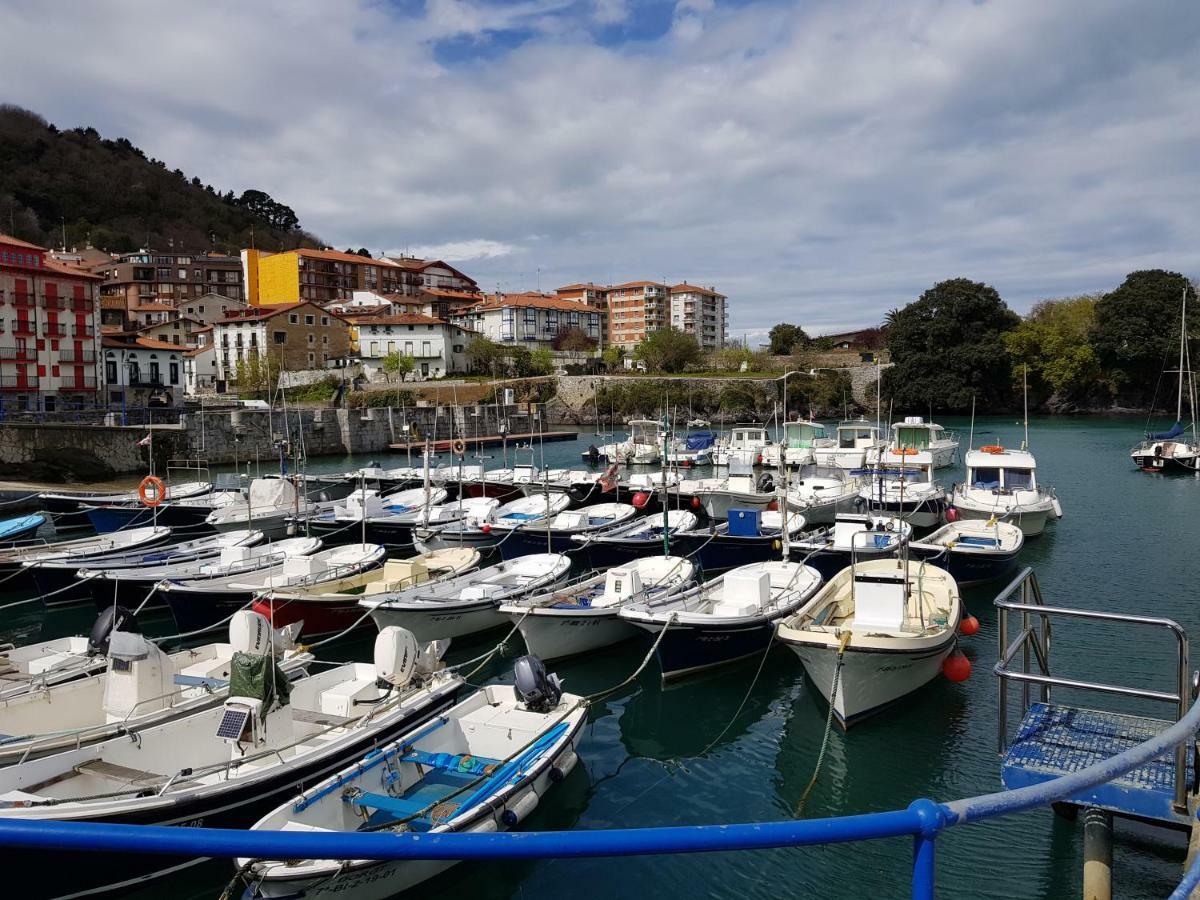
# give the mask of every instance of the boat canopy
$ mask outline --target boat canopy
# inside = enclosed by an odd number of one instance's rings
[[[686,443],[686,449],[690,451],[698,451],[710,448],[716,441],[716,434],[710,431],[692,433],[687,436]]]
[[[1146,437],[1150,440],[1170,440],[1180,436],[1184,433],[1186,429],[1182,422],[1177,421],[1169,431],[1154,433],[1148,433]]]

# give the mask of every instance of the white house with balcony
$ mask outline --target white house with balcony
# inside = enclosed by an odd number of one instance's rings
[[[413,357],[415,370],[407,377],[418,381],[467,371],[466,346],[474,335],[462,327],[426,315],[406,314],[404,315],[348,317],[352,332],[352,343],[356,341],[364,374],[371,380],[386,380],[383,364],[384,359],[393,353]]]
[[[103,364],[101,368],[104,394],[108,405],[147,406],[152,398],[157,403],[167,403],[174,406],[182,406],[184,395],[184,347],[140,337],[130,338],[104,337],[102,341]]]
[[[480,303],[453,316],[451,320],[463,327],[482,334],[498,344],[523,346],[531,350],[544,347],[551,350],[560,333],[576,328],[595,342],[597,352],[601,347],[603,336],[603,313],[598,309],[579,302],[542,294],[526,293],[522,294],[500,294],[489,296]]]

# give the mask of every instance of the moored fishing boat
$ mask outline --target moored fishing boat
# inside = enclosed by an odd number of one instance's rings
[[[817,569],[827,580],[856,560],[878,559],[893,556],[902,550],[912,533],[911,525],[894,517],[860,514],[838,514],[833,525],[804,535],[792,541],[790,547],[791,558],[803,561]]]
[[[0,522],[0,548],[9,548],[31,543],[35,540],[38,530],[49,521],[45,515],[32,514],[5,519]]]
[[[603,445],[599,449],[599,461],[629,465],[653,465],[661,462],[664,442],[664,429],[661,421],[648,419],[635,419],[628,422],[629,437],[623,441]]]
[[[546,494],[521,497],[495,508],[489,517],[482,521],[473,518],[452,521],[445,524],[418,525],[413,532],[417,548],[422,551],[460,546],[472,546],[481,549],[494,547],[500,540],[513,534],[516,529],[544,526],[546,519],[551,518],[567,508],[571,502],[567,494],[551,492]]]
[[[678,492],[697,498],[709,518],[724,520],[731,509],[765,509],[777,501],[775,476],[765,471],[756,476],[747,464],[735,461],[729,464],[726,477],[702,479],[683,479],[678,484]]]
[[[410,543],[412,525],[423,520],[425,511],[446,502],[448,494],[444,488],[432,487],[427,491],[423,488],[410,488],[383,496],[374,489],[356,490],[341,501],[322,506],[299,520],[311,533],[321,537],[328,544],[366,541],[376,543]],[[365,537],[361,525],[366,517]]]
[[[694,529],[698,522],[696,515],[688,510],[672,510],[667,511],[665,523],[661,514],[643,517],[595,534],[573,536],[571,540],[578,545],[577,557],[587,566],[598,569],[614,566],[662,551],[665,530],[668,544],[674,534]]]
[[[194,534],[207,530],[206,519],[215,511],[238,502],[241,498],[240,490],[215,489],[197,497],[170,499],[151,508],[140,502],[128,502],[112,504],[87,505],[84,510],[93,529],[99,533],[108,533],[133,527],[156,524],[169,526]]]
[[[563,694],[558,679],[547,675],[538,659],[524,656],[516,662],[516,685],[487,685],[427,725],[407,734],[272,811],[253,826],[255,830],[301,831],[402,831],[424,833],[487,833],[511,829],[532,813],[543,796],[571,772],[577,761],[576,751],[587,719],[586,704],[577,696]],[[336,860],[238,860],[234,863],[246,873],[247,899],[350,896],[367,900],[381,900],[418,885],[455,864],[453,860],[340,861]]]
[[[493,523],[493,534],[500,533],[498,547],[504,559],[514,559],[526,554],[536,552],[562,552],[575,549],[574,539],[585,539],[627,522],[635,517],[638,511],[634,506],[624,503],[602,503],[577,509],[562,511],[536,527],[512,526]],[[505,533],[512,530],[511,536]]]
[[[838,424],[832,443],[815,447],[813,452],[815,464],[822,467],[833,467],[845,470],[859,469],[865,465],[869,453],[876,452],[883,443],[880,434],[880,429],[863,418],[848,420]]]
[[[0,701],[38,689],[101,671],[107,666],[107,659],[92,648],[89,638],[81,636],[69,636],[0,649]]]
[[[717,573],[749,563],[770,560],[778,557],[782,540],[782,515],[776,511],[738,510],[730,510],[727,520],[719,523],[710,521],[691,530],[675,532],[670,539],[670,552],[692,559],[705,574]],[[803,514],[791,510],[788,515],[789,538],[794,541],[800,537],[806,525]]]
[[[38,495],[40,508],[50,514],[57,531],[89,527],[88,507],[95,506],[126,504],[135,509],[143,508],[138,488],[123,491],[90,493],[86,492],[43,492]],[[212,491],[213,484],[206,480],[166,483],[163,501],[202,497]]]
[[[809,420],[796,420],[783,423],[783,435],[780,441],[766,445],[762,451],[762,466],[770,468],[778,468],[782,466],[795,467],[814,464],[817,447],[829,446],[832,442],[823,424]]]
[[[1024,536],[1018,525],[994,520],[962,520],[949,523],[918,541],[910,541],[909,552],[916,558],[927,559],[932,563],[948,570],[959,586],[1007,578],[1016,567],[1017,558],[1024,544]]]
[[[664,681],[764,652],[770,645],[778,622],[800,610],[809,602],[821,584],[821,576],[815,569],[791,561],[769,560],[739,567],[694,589],[657,600],[623,605],[619,614],[622,619],[654,634],[659,642],[656,650]]]
[[[395,629],[377,638],[373,663],[347,663],[291,681],[275,666],[268,647],[249,641],[237,645],[227,698],[213,707],[165,723],[139,729],[136,741],[124,736],[0,770],[0,815],[19,820],[99,821],[126,824],[244,828],[300,790],[335,773],[384,742],[410,730],[452,705],[462,679],[438,670],[436,655]],[[85,864],[65,865],[58,853],[9,850],[0,855],[9,866],[37,865],[37,896],[74,896],[120,891],[205,861],[195,858],[154,854],[98,854]]]
[[[291,481],[276,477],[253,479],[246,495],[211,512],[205,519],[206,524],[219,531],[237,530],[247,528],[262,531],[270,541],[287,536],[289,519],[307,514],[313,507],[310,501],[302,499]]]
[[[338,633],[367,622],[367,615],[359,602],[363,597],[406,590],[423,584],[434,583],[475,570],[479,566],[480,554],[475,548],[465,547],[436,550],[406,559],[387,560],[382,567],[307,589],[274,589],[261,594],[252,604],[252,610],[264,616],[276,627],[282,627],[301,622],[304,638]]]
[[[179,580],[170,579],[159,582],[156,588],[157,595],[167,603],[181,632],[190,632],[214,626],[235,612],[247,608],[258,594],[275,589],[292,589],[302,587],[314,589],[380,566],[386,557],[386,549],[376,544],[354,544],[324,550],[308,556],[290,556],[278,565],[248,573],[238,573],[222,577]]]
[[[933,468],[949,467],[957,461],[960,444],[958,435],[935,423],[927,422],[920,416],[908,416],[902,421],[892,425],[890,439],[886,445],[868,453],[866,463],[871,464],[886,462],[897,455],[894,451],[901,453],[912,450],[929,453]]]
[[[360,604],[368,610],[379,628],[395,625],[405,628],[424,641],[467,636],[505,624],[507,618],[499,612],[499,605],[511,599],[526,594],[548,590],[564,581],[571,567],[571,559],[563,554],[543,553],[525,556],[432,584],[422,585],[404,590],[360,598]]]
[[[927,563],[896,559],[867,560],[845,568],[818,592],[809,605],[780,624],[777,637],[799,656],[810,681],[829,702],[833,695],[833,714],[845,729],[927,684],[941,672],[943,663],[955,648],[962,607],[958,586],[947,571]]]
[[[19,571],[24,572],[26,577],[20,580],[30,585],[26,563],[50,561],[77,561],[80,566],[90,559],[153,547],[167,542],[171,535],[171,529],[160,526],[133,529],[108,535],[96,535],[72,540],[42,544],[33,544],[0,550],[0,577],[7,577],[10,589],[14,586],[12,576]]]
[[[854,511],[858,507],[860,483],[859,479],[842,469],[834,467],[806,466],[788,478],[787,500],[789,507],[803,514],[808,525],[832,524],[838,514]]]
[[[946,491],[935,479],[933,456],[930,452],[907,449],[888,450],[882,460],[852,473],[864,476],[859,492],[862,505],[881,515],[887,515],[902,519],[915,528],[933,528],[940,524],[946,507]]]
[[[954,488],[951,497],[952,515],[962,519],[987,520],[995,519],[1018,525],[1026,537],[1035,537],[1043,532],[1048,520],[1062,516],[1061,506],[1054,492],[1039,485],[1036,473],[1037,464],[1033,454],[1027,450],[1011,450],[998,445],[991,445],[968,451],[966,458],[967,475],[965,480]]]
[[[641,633],[637,626],[620,618],[620,608],[633,603],[659,603],[687,589],[695,579],[696,567],[689,561],[677,556],[647,556],[543,594],[520,597],[501,605],[500,612],[510,617],[518,625],[529,653],[546,660],[584,653],[631,638]]]
[[[689,433],[682,437],[675,439],[669,446],[666,461],[668,465],[679,468],[694,468],[712,465],[718,435],[711,430],[708,422],[701,420],[695,420],[688,423]]]
[[[718,467],[724,467],[736,462],[746,467],[761,465],[763,449],[771,443],[770,437],[766,428],[759,425],[736,425],[731,430],[728,441],[718,443],[713,459],[713,464]]]

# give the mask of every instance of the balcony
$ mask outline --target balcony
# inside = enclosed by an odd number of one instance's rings
[[[67,363],[95,363],[96,359],[95,350],[88,348],[77,350],[73,348],[66,347],[59,350],[59,361]]]
[[[33,347],[0,347],[0,360],[37,361],[37,350]]]
[[[23,307],[32,308],[35,304],[34,294],[14,292],[12,299],[13,305],[17,307]]]
[[[61,376],[59,382],[59,391],[93,391],[97,390],[97,380],[95,376]]]
[[[65,309],[67,305],[67,298],[59,296],[50,297],[45,295],[44,300],[45,308],[56,309]]]
[[[169,386],[164,383],[162,376],[139,375],[135,373],[128,381],[127,386],[133,388],[139,388],[160,389]]]
[[[72,300],[71,308],[74,312],[88,314],[94,311],[92,300],[76,298]]]
[[[0,375],[0,391],[37,391],[39,388],[39,381],[38,376]]]
[[[93,338],[95,335],[95,330],[93,326],[87,325],[82,326],[76,326],[73,330],[73,336],[80,338]]]
[[[65,323],[61,322],[48,323],[44,323],[43,330],[44,335],[48,337],[65,337],[67,334],[67,327]]]
[[[36,336],[36,331],[35,324],[31,321],[27,320],[16,320],[13,325],[13,335]]]

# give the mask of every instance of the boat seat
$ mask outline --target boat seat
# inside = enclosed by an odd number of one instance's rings
[[[403,762],[411,762],[428,768],[475,775],[490,774],[501,760],[476,756],[469,754],[431,753],[419,750],[411,750],[399,759]]]
[[[185,687],[204,687],[210,690],[217,690],[227,687],[229,683],[228,680],[187,674],[175,674],[173,678],[173,683],[178,686]]]
[[[436,824],[429,815],[434,812],[446,813],[438,816],[439,821],[449,818],[460,807],[456,799],[448,801],[446,810],[436,810],[436,804],[475,781],[477,776],[434,768],[399,797],[369,792],[343,794],[343,800],[356,808],[372,810],[364,826],[370,828],[385,825],[390,821],[407,818],[433,806],[426,815],[410,820],[406,824],[411,831],[427,831]]]
[[[161,785],[168,780],[168,776],[127,767],[98,759],[80,764],[74,767],[74,771],[79,774],[89,774],[129,784]]]
[[[353,717],[347,717],[294,706],[292,706],[292,721],[329,727],[344,725],[357,720]]]

